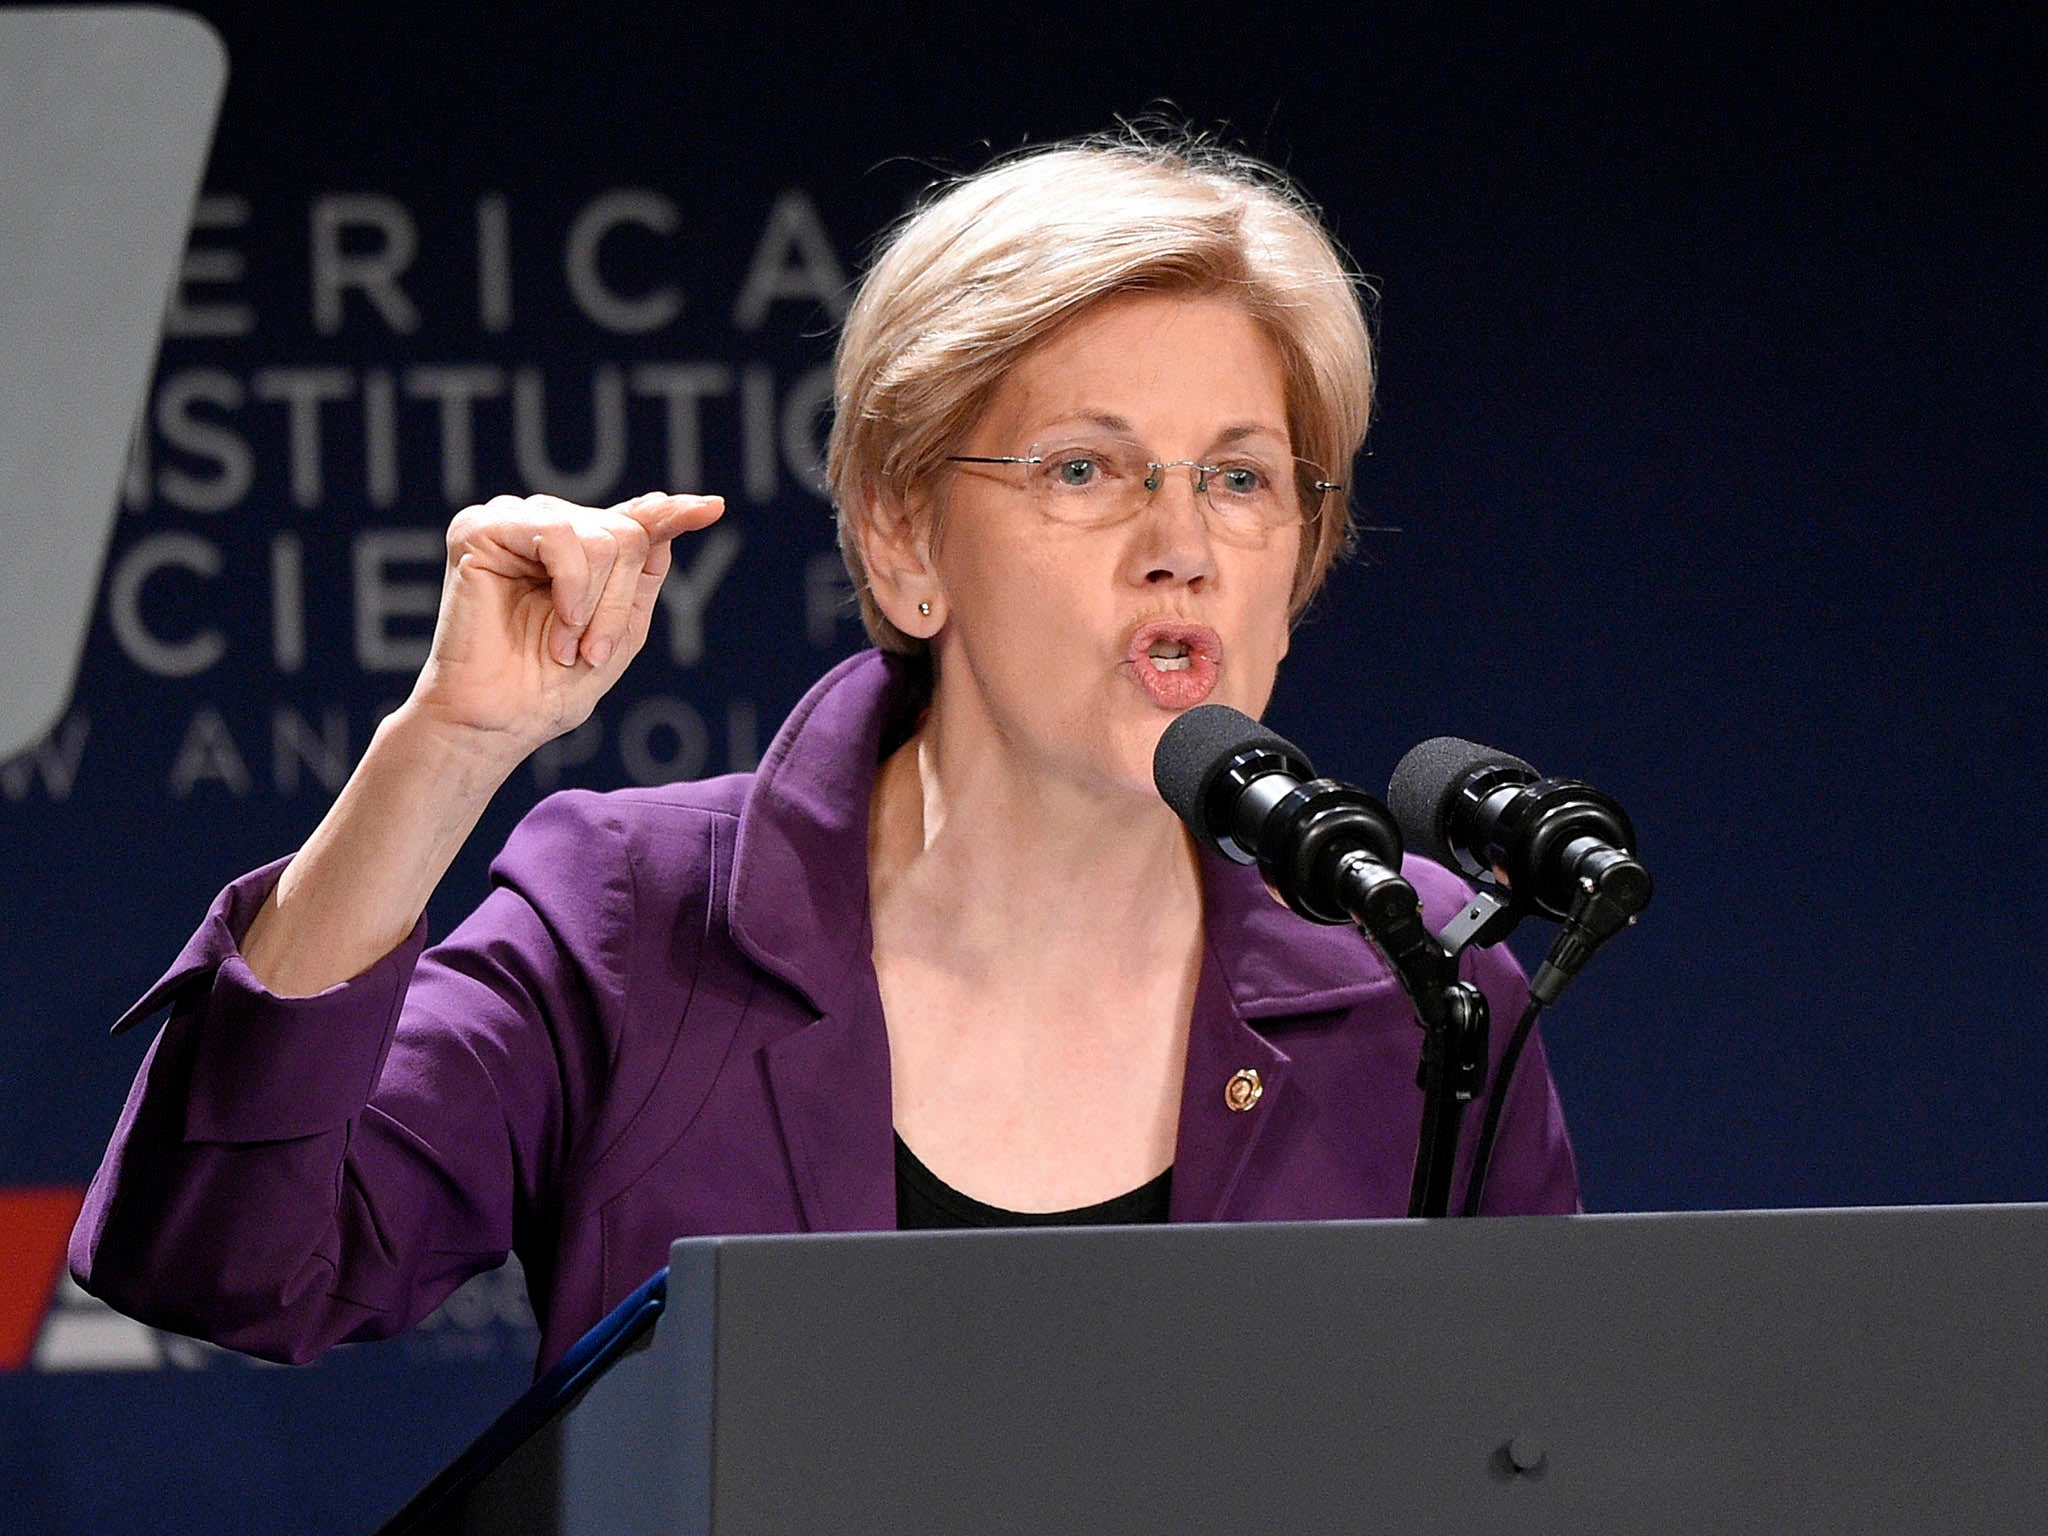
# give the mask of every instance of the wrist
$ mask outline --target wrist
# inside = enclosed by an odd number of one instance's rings
[[[466,799],[487,801],[537,746],[509,733],[448,722],[409,698],[376,724],[367,753],[407,767],[409,776],[420,775]]]

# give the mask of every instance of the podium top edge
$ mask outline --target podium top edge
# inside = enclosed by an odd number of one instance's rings
[[[1053,1233],[1068,1240],[1078,1236],[1113,1236],[1172,1241],[1222,1233],[1340,1234],[1397,1229],[1475,1229],[1548,1224],[1587,1229],[1642,1227],[1754,1225],[1980,1221],[1985,1220],[2048,1221],[2048,1202],[1746,1208],[1691,1211],[1602,1212],[1560,1216],[1504,1216],[1461,1218],[1222,1223],[1180,1223],[1160,1225],[999,1228],[906,1232],[885,1230],[788,1234],[725,1234],[677,1237],[672,1248],[699,1254],[726,1247],[741,1249],[797,1241],[814,1244],[836,1244],[909,1239],[946,1241],[964,1236],[996,1236],[1023,1241]]]

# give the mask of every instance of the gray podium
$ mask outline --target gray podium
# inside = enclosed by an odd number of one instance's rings
[[[674,1245],[665,1309],[649,1332],[437,1529],[599,1533],[1090,1532],[2006,1532],[2048,1529],[2048,1206],[2020,1206],[1459,1221],[687,1240]]]

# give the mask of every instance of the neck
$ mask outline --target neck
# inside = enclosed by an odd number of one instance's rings
[[[928,724],[884,764],[874,791],[869,838],[870,874],[876,943],[924,955],[958,973],[1012,971],[1021,953],[1056,954],[1067,971],[1182,963],[1200,938],[1200,866],[1192,843],[1171,810],[1155,797],[1134,794],[1125,786],[1083,786],[1028,772],[990,739],[965,744]]]

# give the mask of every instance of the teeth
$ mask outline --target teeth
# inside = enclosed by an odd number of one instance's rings
[[[1156,670],[1164,672],[1175,672],[1188,670],[1192,665],[1192,652],[1188,643],[1163,637],[1152,641],[1146,648],[1146,654]]]

